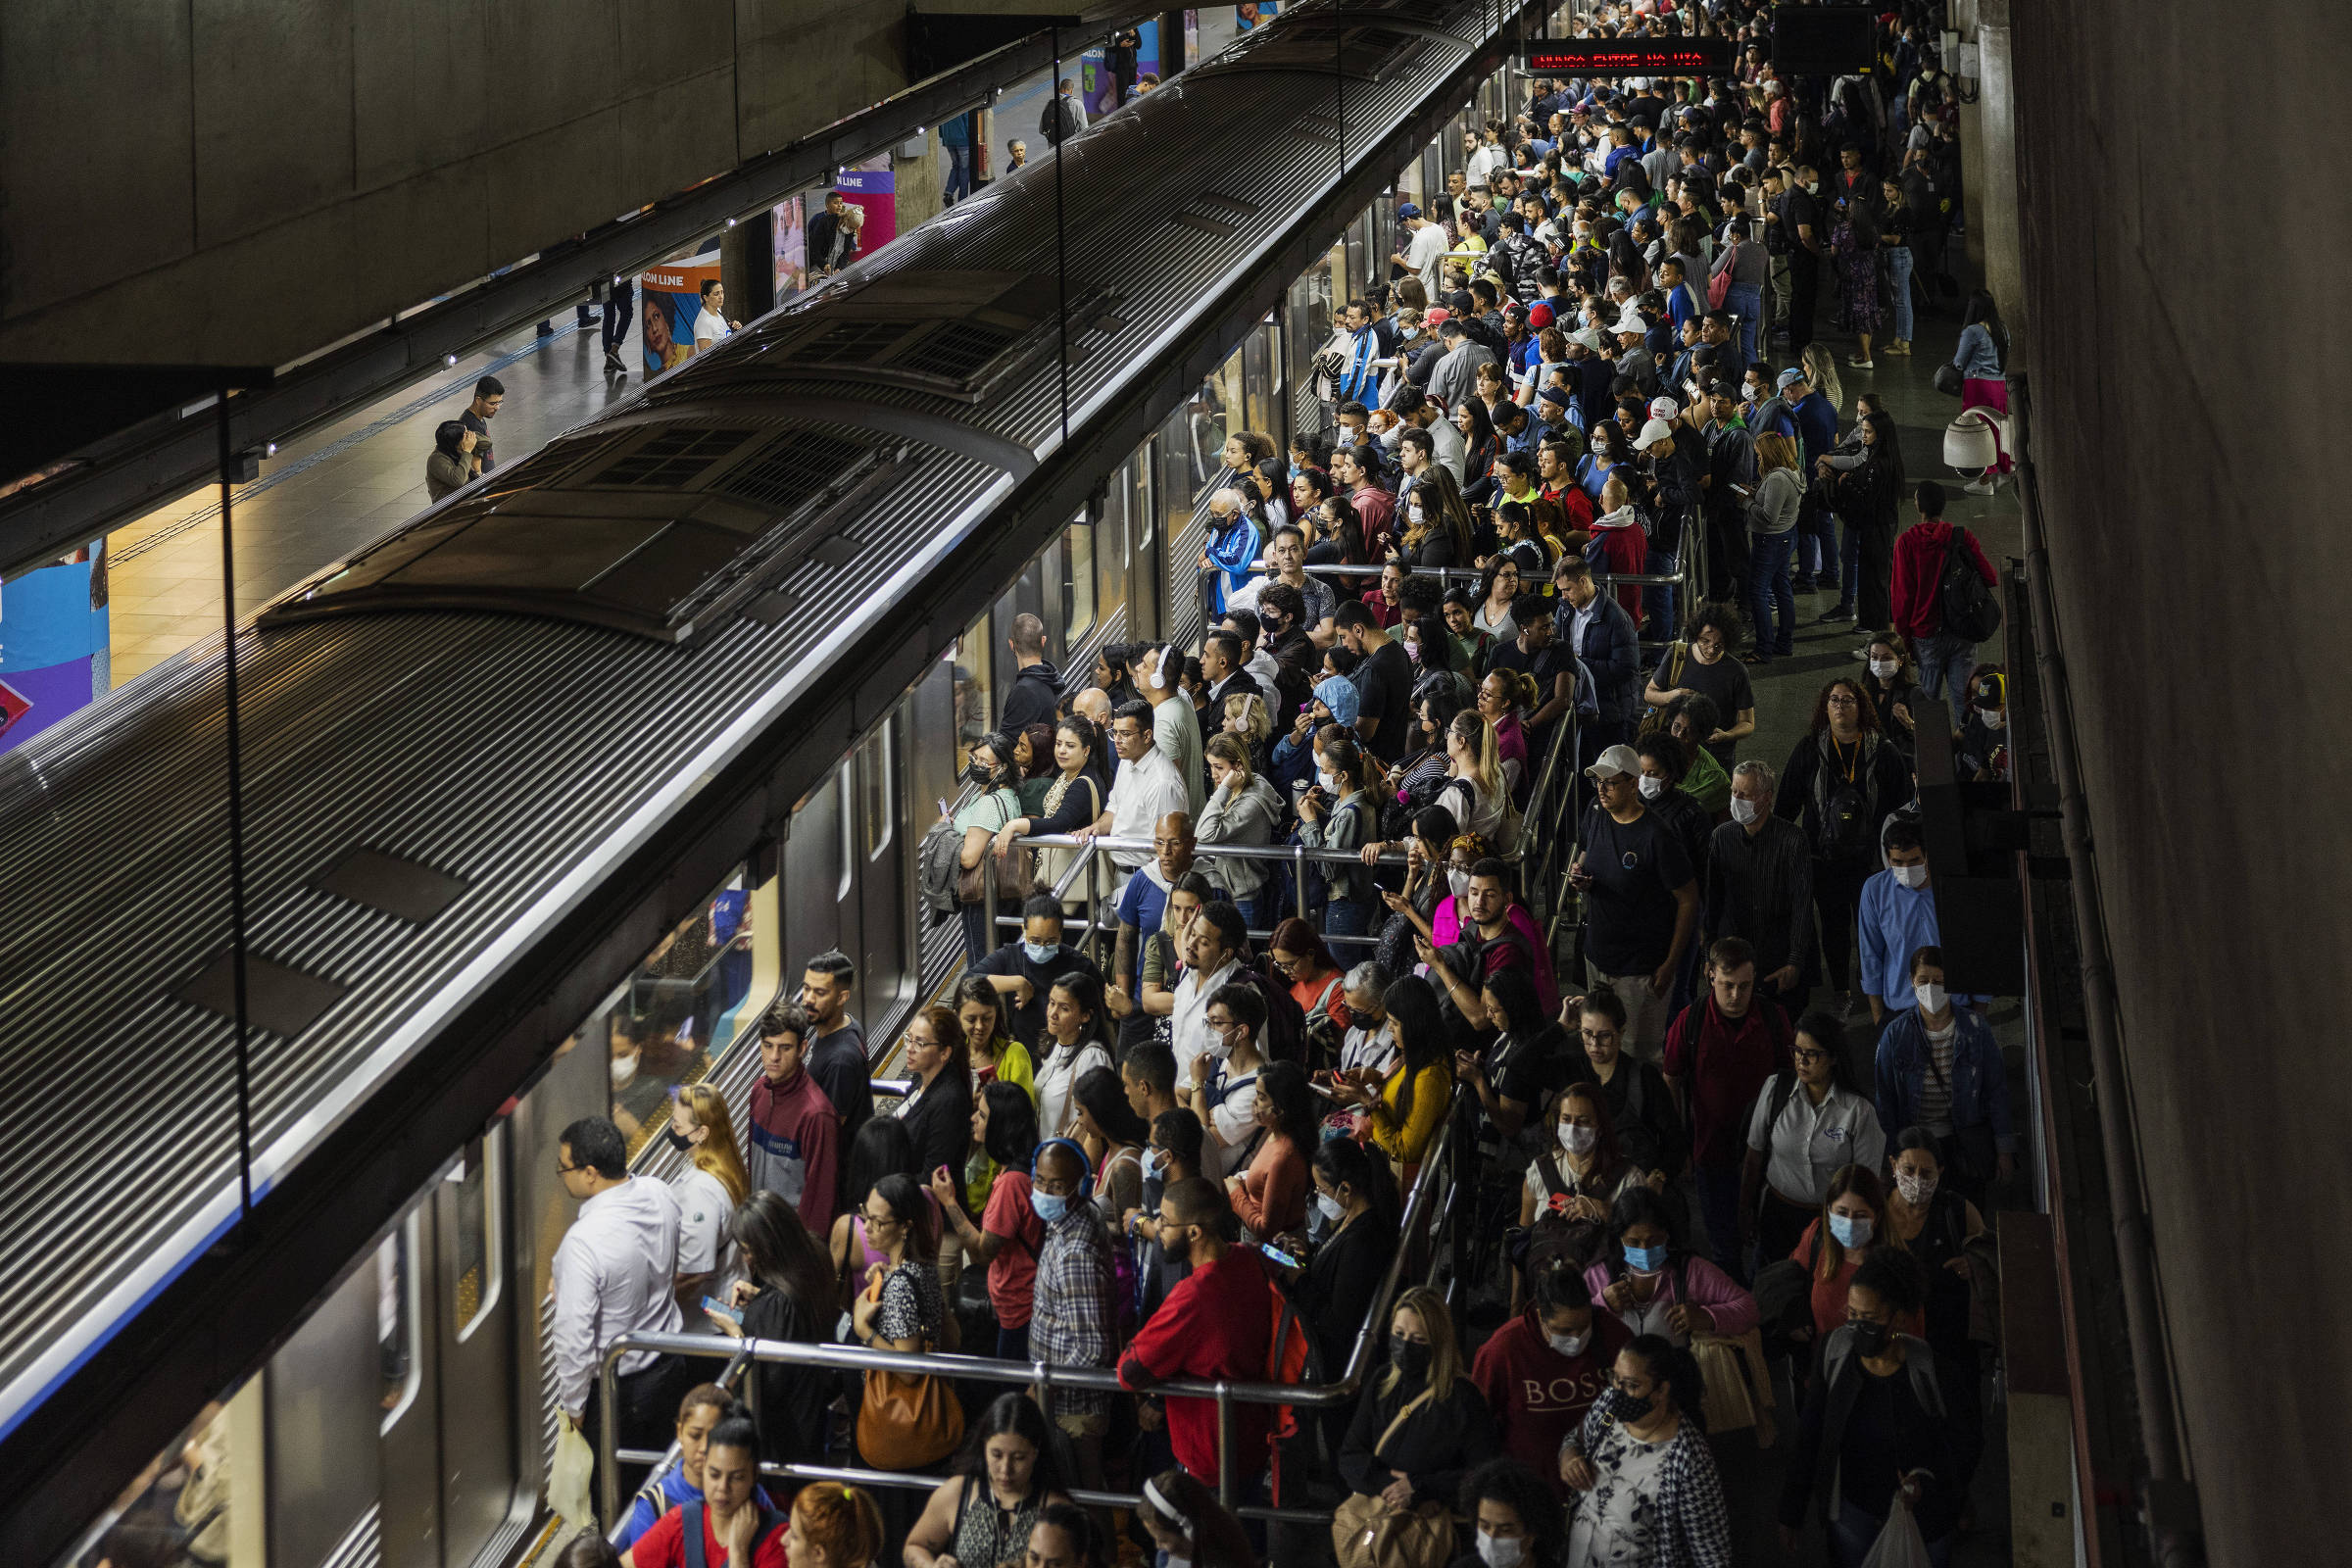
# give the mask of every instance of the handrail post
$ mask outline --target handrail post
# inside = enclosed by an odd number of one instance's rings
[[[1216,1385],[1219,1471],[1218,1494],[1220,1504],[1230,1511],[1237,1505],[1234,1494],[1235,1460],[1231,1417],[1231,1383],[1220,1379]]]
[[[1308,919],[1307,892],[1305,872],[1305,851],[1302,845],[1293,845],[1293,850],[1295,896],[1297,914],[1302,920]]]
[[[618,1347],[609,1348],[601,1361],[598,1372],[599,1417],[595,1458],[599,1495],[599,1515],[609,1529],[616,1520],[619,1510],[619,1493],[616,1458],[619,1406],[617,1376]]]

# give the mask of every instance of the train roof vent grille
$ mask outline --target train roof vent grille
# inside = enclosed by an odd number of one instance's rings
[[[750,429],[665,429],[595,473],[579,481],[583,488],[628,488],[681,490],[688,487],[756,434]]]
[[[1060,300],[1059,283],[1048,274],[990,270],[917,270],[888,273],[820,294],[805,309],[787,312],[730,342],[723,373],[717,366],[696,383],[696,395],[792,380],[863,381],[923,391],[968,403],[979,403],[991,389],[1030,360],[1053,349],[1060,334],[1055,318]],[[1069,300],[1070,336],[1074,340],[1108,314],[1117,297],[1098,286]]]
[[[1195,71],[1224,74],[1258,72],[1312,72],[1328,75],[1335,71],[1350,78],[1373,82],[1415,65],[1424,53],[1428,37],[1443,37],[1466,49],[1453,35],[1437,26],[1390,26],[1342,21],[1325,13],[1292,18],[1281,27],[1253,37]]]
[[[815,433],[797,433],[777,442],[749,462],[738,465],[710,488],[716,493],[781,513],[822,492],[827,486],[844,478],[872,450],[868,445],[850,439]]]

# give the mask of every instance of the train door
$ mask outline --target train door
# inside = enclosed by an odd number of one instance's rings
[[[497,1548],[528,1496],[514,1422],[518,1288],[511,1281],[505,1127],[501,1125],[468,1145],[457,1163],[408,1213],[344,1290],[359,1298],[348,1312],[334,1314],[326,1331],[347,1339],[345,1317],[365,1336],[360,1360],[365,1386],[381,1397],[365,1411],[377,1425],[376,1461],[381,1473],[382,1555],[386,1568],[462,1568]],[[311,1463],[307,1435],[318,1423],[305,1418],[272,1444],[273,1463]],[[341,1463],[323,1436],[316,1446],[324,1463]],[[313,1380],[311,1387],[349,1391],[359,1370],[331,1386]],[[311,1562],[318,1557],[273,1555],[272,1561]]]
[[[842,850],[856,869],[855,910],[858,928],[858,957],[859,1016],[870,1032],[883,1028],[896,1009],[911,999],[916,981],[911,945],[905,837],[897,830],[904,813],[900,760],[903,754],[904,707],[902,703],[859,748],[855,760],[856,809]]]
[[[1126,618],[1125,641],[1154,640],[1161,635],[1160,581],[1155,545],[1160,535],[1154,524],[1154,456],[1159,442],[1155,436],[1137,450],[1113,476],[1107,507],[1118,522]]]
[[[784,855],[785,881],[781,903],[786,922],[782,935],[783,984],[787,995],[797,995],[803,969],[808,956],[837,948],[848,954],[858,947],[855,910],[847,902],[854,888],[854,878],[842,853],[843,836],[841,776],[850,770],[844,763],[795,809]]]

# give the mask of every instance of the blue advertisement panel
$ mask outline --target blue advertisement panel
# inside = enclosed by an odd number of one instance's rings
[[[109,612],[103,538],[60,561],[23,575],[0,588],[0,752],[15,747],[90,703],[108,685]]]

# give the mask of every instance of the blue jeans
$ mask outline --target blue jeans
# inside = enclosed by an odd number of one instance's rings
[[[1854,608],[1859,581],[1859,529],[1850,521],[1842,524],[1840,558],[1842,569],[1840,579],[1842,586],[1839,602],[1841,607],[1850,610]]]
[[[1906,344],[1910,342],[1915,324],[1911,283],[1915,261],[1908,246],[1899,246],[1886,251],[1892,293],[1892,321],[1894,338]]]
[[[1789,571],[1796,533],[1793,529],[1775,534],[1750,533],[1750,565],[1745,589],[1757,654],[1786,658],[1793,653],[1796,614]],[[1777,633],[1773,626],[1777,611]]]
[[[1250,896],[1232,900],[1237,911],[1242,914],[1247,928],[1251,931],[1268,930],[1282,918],[1282,910],[1266,899],[1262,885],[1259,891]]]
[[[1644,632],[1650,641],[1668,641],[1676,636],[1676,590],[1673,586],[1655,585],[1642,588],[1642,602],[1645,619]],[[1676,554],[1651,548],[1646,554],[1643,570],[1646,575],[1670,574],[1680,569]]]
[[[1738,316],[1741,339],[1743,360],[1749,364],[1757,363],[1757,343],[1765,310],[1761,285],[1733,283],[1727,292],[1724,309]]]
[[[1955,728],[1964,725],[1968,707],[1967,691],[1976,663],[1976,645],[1963,638],[1939,633],[1923,639],[1912,651],[1919,666],[1921,687],[1926,697],[1945,699],[1951,709]]]
[[[971,151],[969,147],[943,143],[943,149],[949,161],[943,192],[943,201],[953,203],[968,196],[971,190]]]
[[[1326,903],[1323,913],[1323,934],[1328,937],[1368,935],[1371,902],[1336,897]],[[1348,952],[1339,953],[1343,968],[1350,966]],[[1365,950],[1357,948],[1350,950],[1359,957],[1365,955]]]
[[[975,966],[989,956],[995,945],[991,940],[994,935],[989,922],[987,906],[983,904],[959,904],[958,908],[962,930],[967,966]]]
[[[1745,1285],[1748,1275],[1743,1263],[1740,1242],[1739,1219],[1741,1166],[1736,1163],[1722,1166],[1694,1165],[1693,1171],[1702,1220],[1707,1233],[1711,1260],[1736,1282]]]

